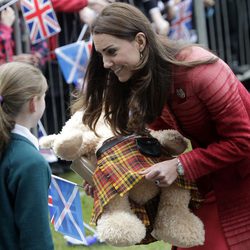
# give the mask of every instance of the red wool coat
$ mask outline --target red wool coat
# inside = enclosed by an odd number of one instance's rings
[[[185,70],[177,69],[175,71],[170,105],[165,107],[161,116],[153,123],[151,127],[156,130],[160,129],[173,128],[177,129],[185,136],[191,140],[194,150],[181,155],[179,160],[183,163],[186,179],[197,181],[200,190],[205,194],[209,191],[213,190],[215,195],[219,214],[219,222],[223,230],[229,249],[239,250],[244,249],[250,249],[250,137],[250,95],[229,68],[222,60],[218,60],[215,64],[198,66],[192,69]],[[209,58],[213,55],[201,48],[193,47],[191,54],[189,49],[181,53],[179,57],[187,61],[198,60],[204,58]]]

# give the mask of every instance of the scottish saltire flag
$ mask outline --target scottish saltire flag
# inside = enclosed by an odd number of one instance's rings
[[[47,162],[51,163],[59,161],[58,160],[57,156],[55,154],[52,149],[39,148],[39,150],[40,152],[47,161]],[[44,136],[47,136],[47,134],[41,121],[39,119],[38,124],[38,139],[39,139]]]
[[[91,51],[92,45],[92,41],[77,41],[77,42],[57,48],[55,51],[60,68],[63,74],[64,78],[67,83],[73,83],[77,85],[83,80],[86,70]]]
[[[184,0],[180,2],[179,2],[176,7],[176,14],[175,18],[171,21],[170,31],[168,35],[171,39],[176,40],[182,40],[192,42],[196,42],[197,40],[197,36],[193,28],[192,19],[192,9],[193,3],[192,5],[192,0]]]
[[[34,44],[39,42],[58,33],[61,30],[51,3],[50,0],[20,0],[21,5],[21,9],[26,23],[26,25],[29,31],[31,43]]]
[[[80,196],[79,192],[78,187],[75,183],[71,182],[59,177],[52,175],[50,188],[49,189],[48,203],[50,214],[51,223],[54,225],[54,229],[59,232],[66,236],[70,239],[75,239],[79,244],[79,242],[84,245],[88,245],[93,244],[93,237],[86,237],[85,234],[82,212]]]

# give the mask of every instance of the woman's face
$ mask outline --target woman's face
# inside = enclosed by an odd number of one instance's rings
[[[112,70],[118,78],[120,82],[125,82],[131,78],[134,73],[135,68],[138,64],[140,60],[140,55],[144,47],[144,33],[138,33],[134,41],[129,41],[122,39],[120,39],[114,36],[105,34],[97,34],[93,35],[93,40],[95,47],[96,51],[102,55],[104,68]]]

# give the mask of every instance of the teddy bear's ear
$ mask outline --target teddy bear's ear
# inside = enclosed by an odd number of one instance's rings
[[[178,155],[182,153],[187,149],[188,145],[188,140],[177,131],[176,130],[166,129],[167,130],[163,130],[155,131],[151,130],[150,133],[153,137],[157,138],[161,145],[167,150],[169,154],[174,155],[172,156]]]
[[[39,146],[42,148],[48,149],[53,147],[53,144],[55,140],[57,135],[55,134],[51,134],[53,135],[44,136],[39,139]]]

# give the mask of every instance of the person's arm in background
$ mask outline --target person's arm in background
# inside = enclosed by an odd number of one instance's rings
[[[79,16],[81,21],[86,24],[91,25],[95,19],[97,15],[101,12],[103,8],[109,4],[110,3],[106,0],[89,0],[88,2],[88,6],[79,11]]]
[[[88,7],[92,9],[98,13],[110,2],[107,0],[65,0],[51,0],[53,7],[56,12],[77,12],[83,9],[88,6]]]
[[[72,1],[66,0],[52,0],[52,4],[55,11],[58,12],[64,12],[66,13],[79,12],[79,14],[81,21],[85,23],[90,25],[93,21],[98,13],[108,4],[108,1],[104,0],[70,0]]]
[[[158,6],[158,1],[156,0],[143,0],[142,2],[146,12],[148,12],[149,15],[157,33],[163,35],[167,35],[169,31],[169,27],[170,25],[168,21],[162,16],[160,8]]]
[[[77,12],[79,11],[88,5],[88,0],[51,0],[53,7],[56,12]]]
[[[169,22],[170,21],[175,18],[177,10],[176,6],[178,3],[178,1],[172,0],[162,0],[162,2],[163,2],[166,14],[166,18]]]
[[[2,64],[8,61],[12,61],[13,53],[13,47],[14,43],[12,39],[12,33],[13,31],[12,26],[15,20],[15,14],[12,8],[11,7],[7,7],[5,10],[1,11],[0,16],[0,64]]]

